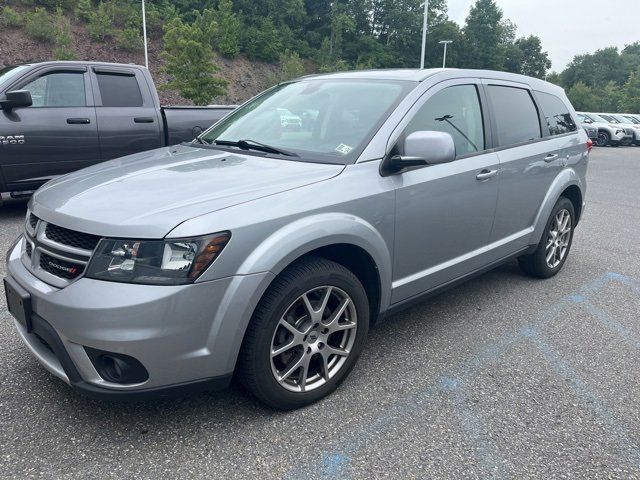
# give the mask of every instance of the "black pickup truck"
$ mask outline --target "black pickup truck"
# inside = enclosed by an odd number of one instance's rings
[[[146,68],[134,65],[90,62],[46,62],[2,68],[0,74],[0,202],[3,194],[18,197],[29,194],[51,178],[103,161],[138,152],[189,141],[234,109],[230,106],[192,107],[161,107],[151,75]]]

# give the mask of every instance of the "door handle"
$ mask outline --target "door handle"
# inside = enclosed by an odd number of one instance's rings
[[[83,125],[90,124],[91,122],[89,118],[67,118],[66,123],[72,125]]]
[[[544,159],[544,161],[548,163],[553,161],[559,158],[559,155],[557,154],[548,154]]]
[[[477,180],[482,181],[487,180],[494,177],[498,174],[498,170],[489,170],[485,169],[480,172],[476,177]]]
[[[151,117],[135,117],[134,120],[135,123],[154,123],[154,119]]]

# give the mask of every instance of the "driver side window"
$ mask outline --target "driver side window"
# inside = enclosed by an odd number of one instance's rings
[[[440,131],[452,135],[456,148],[456,155],[460,156],[478,152],[485,150],[485,140],[482,113],[477,89],[475,85],[458,85],[443,89],[428,99],[415,115],[405,131],[405,136],[417,131]]]
[[[32,81],[20,88],[22,90],[28,90],[31,94],[33,103],[31,107],[77,107],[86,106],[86,102],[84,78],[84,74],[80,72],[75,73],[69,72],[54,72],[42,76]]]

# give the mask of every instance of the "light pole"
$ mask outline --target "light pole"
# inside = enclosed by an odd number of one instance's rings
[[[425,0],[424,9],[423,31],[422,34],[422,45],[421,56],[420,69],[424,69],[425,60],[426,46],[426,39],[428,24],[427,22],[428,18],[428,0]]]
[[[146,24],[146,17],[145,0],[142,0],[142,10],[143,32],[144,45],[145,57],[145,65],[147,69],[149,68],[148,53],[147,37]]]
[[[446,68],[447,48],[447,46],[453,42],[454,41],[448,40],[444,40],[439,42],[439,44],[445,45],[444,46],[443,67],[441,68]]]

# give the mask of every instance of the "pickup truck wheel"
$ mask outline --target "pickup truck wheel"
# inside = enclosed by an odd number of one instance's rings
[[[596,141],[596,145],[599,147],[604,147],[608,145],[609,145],[611,138],[609,134],[608,133],[604,131],[600,131],[598,134],[597,140]]]
[[[239,373],[241,381],[247,389],[266,404],[276,409],[285,410],[299,408],[317,401],[334,391],[354,366],[363,348],[367,336],[369,323],[369,306],[365,290],[355,275],[340,264],[321,258],[308,258],[293,264],[280,274],[261,299],[246,333],[240,355]]]
[[[561,197],[556,204],[548,221],[542,238],[537,248],[533,254],[519,257],[519,264],[524,273],[539,278],[549,278],[557,274],[562,268],[568,256],[572,244],[575,222],[575,214],[572,202],[565,197]]]

